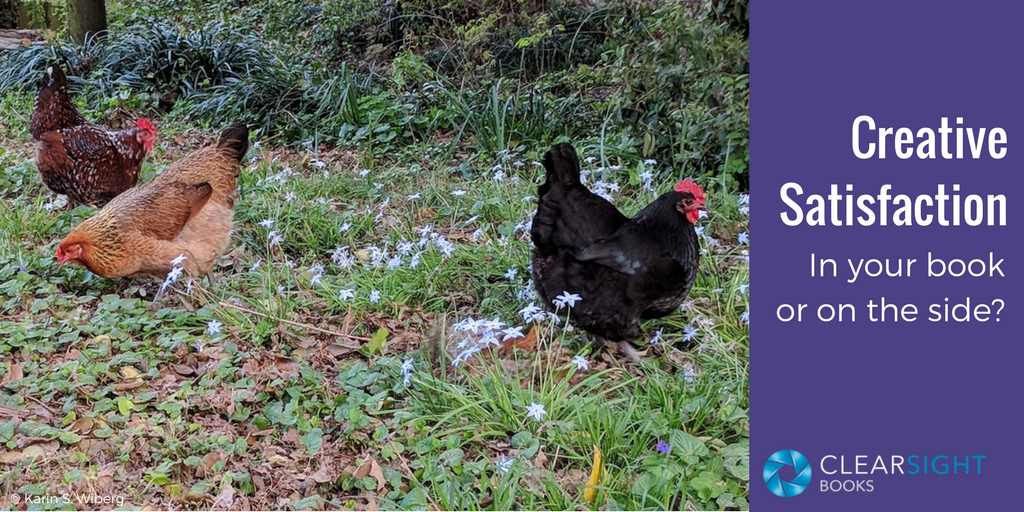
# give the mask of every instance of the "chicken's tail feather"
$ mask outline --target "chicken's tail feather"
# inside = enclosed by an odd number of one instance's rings
[[[546,153],[543,160],[543,164],[547,174],[547,178],[549,182],[556,182],[565,185],[569,185],[580,184],[580,167],[578,157],[576,152],[572,145],[566,143],[562,143],[554,146]]]
[[[248,150],[249,146],[248,128],[244,123],[236,122],[236,123],[222,131],[218,141],[218,147],[230,149],[234,152],[234,157],[240,162]]]

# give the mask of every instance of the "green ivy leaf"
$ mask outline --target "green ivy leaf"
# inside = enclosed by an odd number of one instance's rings
[[[533,439],[533,434],[529,431],[521,431],[512,436],[511,441],[511,447],[514,449],[522,449],[527,446]]]
[[[126,416],[130,414],[134,405],[131,399],[123,397],[118,397],[116,400],[118,410],[121,415]]]
[[[323,437],[324,433],[321,428],[314,428],[301,437],[300,441],[306,448],[308,455],[314,455],[320,451],[323,445]]]
[[[688,433],[678,430],[674,430],[669,434],[669,438],[672,450],[671,454],[679,457],[686,463],[692,465],[698,463],[700,458],[709,454],[709,450],[700,439]]]
[[[380,327],[365,346],[365,351],[372,355],[376,355],[381,354],[384,348],[386,340],[389,334],[388,329]]]
[[[749,480],[749,442],[742,442],[728,445],[720,450],[724,460],[724,465],[725,473],[730,476],[744,481]]]
[[[702,471],[698,476],[690,481],[690,486],[696,491],[701,502],[707,502],[712,499],[716,498],[722,493],[722,487],[718,485],[718,479],[711,473],[707,471]]]
[[[153,485],[162,486],[170,484],[171,482],[170,478],[164,473],[160,471],[156,470],[152,470],[147,473],[143,478],[143,480]]]
[[[27,437],[51,440],[57,438],[61,432],[60,430],[45,424],[34,422],[24,422],[19,425],[18,430]]]
[[[79,442],[82,438],[79,434],[72,432],[68,431],[64,431],[59,434],[59,438],[62,443],[69,444],[74,444]]]
[[[444,452],[439,456],[439,461],[449,467],[455,467],[460,466],[465,454],[462,449],[457,448],[455,449],[451,449]]]

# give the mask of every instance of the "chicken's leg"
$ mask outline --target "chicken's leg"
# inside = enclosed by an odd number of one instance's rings
[[[611,351],[613,347],[617,347],[621,355],[627,360],[635,364],[639,364],[641,361],[641,356],[634,346],[628,341],[613,342],[598,336],[593,336]]]
[[[619,350],[626,359],[636,364],[640,363],[641,359],[639,354],[635,347],[628,341],[619,341],[618,346]]]

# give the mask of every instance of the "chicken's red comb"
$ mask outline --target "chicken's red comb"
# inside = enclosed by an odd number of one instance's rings
[[[150,131],[155,133],[156,131],[154,126],[150,120],[146,118],[139,118],[137,121],[137,127],[145,130]]]
[[[699,201],[703,202],[705,199],[703,189],[690,178],[688,177],[678,182],[674,188],[675,192],[686,192],[691,194]]]

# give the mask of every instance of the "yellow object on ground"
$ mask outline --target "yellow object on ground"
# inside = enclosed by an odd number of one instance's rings
[[[597,494],[596,485],[597,487],[602,471],[603,473],[602,458],[602,453],[596,445],[594,446],[593,465],[592,471],[586,483],[586,486],[583,493],[583,499],[589,503],[593,503]]]

